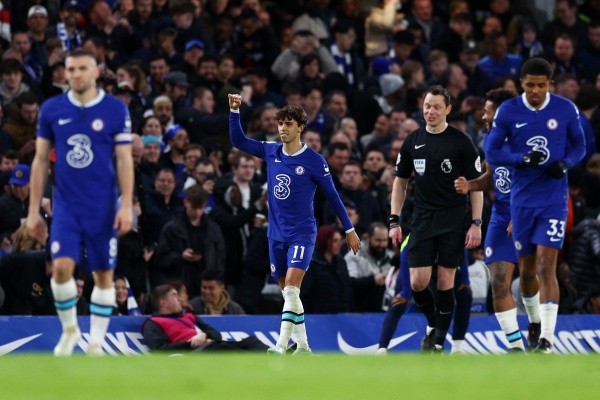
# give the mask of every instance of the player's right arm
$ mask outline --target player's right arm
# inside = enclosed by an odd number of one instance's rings
[[[504,143],[505,142],[509,132],[509,123],[507,115],[508,111],[506,106],[503,103],[498,109],[494,118],[491,130],[487,138],[484,142],[484,151],[487,159],[490,164],[494,164],[515,166],[524,164],[524,158],[526,154],[516,153],[512,153]],[[529,166],[538,166],[541,160],[538,157],[535,164]]]
[[[48,173],[49,167],[49,157],[52,146],[49,140],[38,136],[36,140],[36,149],[34,158],[32,163],[30,183],[29,205],[28,214],[26,222],[26,226],[29,236],[41,243],[44,245],[48,235],[47,227],[40,214],[39,210]]]
[[[241,125],[239,110],[242,100],[241,96],[237,94],[228,94],[230,110],[229,121],[229,130],[231,142],[235,147],[256,157],[265,158],[264,150],[261,142],[249,138],[245,135]]]
[[[407,183],[408,179],[396,176],[393,182],[391,197],[391,208],[389,236],[392,240],[393,245],[401,243],[402,237],[402,230],[400,226],[399,218],[406,196]]]
[[[493,189],[493,178],[490,165],[485,161],[485,172],[479,177],[475,179],[470,180],[466,180],[464,177],[460,177],[455,180],[454,185],[456,192],[462,194],[466,195],[471,191],[487,191]]]

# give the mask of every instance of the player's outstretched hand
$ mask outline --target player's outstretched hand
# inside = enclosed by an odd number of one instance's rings
[[[45,245],[48,238],[48,229],[46,224],[39,213],[35,213],[27,215],[26,224],[26,229],[29,236],[31,238],[43,245]]]
[[[239,94],[228,94],[229,104],[230,109],[234,110],[238,110],[241,104],[242,98]]]
[[[465,195],[469,193],[469,186],[468,182],[465,177],[461,176],[454,181],[454,187],[457,193]]]
[[[113,228],[118,230],[118,235],[119,237],[123,236],[129,232],[132,228],[132,219],[133,221],[132,213],[132,209],[129,207],[123,207],[121,206],[116,214],[114,223]]]
[[[465,247],[467,247],[467,249],[473,249],[477,247],[481,242],[481,227],[472,224],[469,229],[466,236],[465,241]]]
[[[348,248],[352,250],[354,255],[355,254],[357,253],[361,246],[361,242],[355,230],[346,234],[346,241]]]
[[[392,240],[392,245],[396,246],[397,245],[401,243],[402,243],[402,230],[400,226],[396,226],[389,229],[389,235],[388,233],[389,238]]]

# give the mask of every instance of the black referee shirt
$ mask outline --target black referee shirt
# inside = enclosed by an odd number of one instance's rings
[[[414,131],[408,135],[400,151],[396,164],[396,176],[408,179],[414,173],[414,189],[415,207],[424,209],[437,210],[465,205],[466,200],[465,195],[458,194],[454,187],[454,180],[463,175],[468,180],[477,178],[481,173],[481,163],[478,152],[470,137],[454,127],[448,126],[443,132],[436,134],[428,133],[424,127]]]

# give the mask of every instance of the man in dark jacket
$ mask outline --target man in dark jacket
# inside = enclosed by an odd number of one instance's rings
[[[223,341],[220,332],[191,313],[183,311],[177,290],[173,286],[166,284],[157,286],[152,293],[152,300],[153,306],[157,313],[145,321],[142,327],[142,332],[146,345],[152,350],[175,351],[201,351],[224,350],[251,350],[264,351],[268,347],[253,335],[236,342]]]
[[[569,263],[572,272],[574,285],[577,292],[577,298],[587,298],[591,292],[600,290],[600,219],[584,219],[584,220],[577,225],[573,233],[573,239],[570,246],[569,257]]]
[[[187,190],[183,201],[185,212],[175,217],[165,225],[161,233],[157,249],[155,270],[158,274],[157,280],[158,284],[164,283],[170,280],[181,280],[186,284],[191,298],[200,294],[199,285],[201,273],[207,269],[213,269],[224,271],[225,259],[225,246],[223,237],[219,226],[204,215],[204,208],[210,194],[196,184]]]

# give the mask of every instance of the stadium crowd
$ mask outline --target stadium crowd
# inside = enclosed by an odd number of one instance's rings
[[[271,279],[267,241],[266,170],[261,160],[230,146],[228,93],[242,94],[240,115],[245,132],[254,139],[278,141],[276,110],[288,103],[304,107],[309,119],[302,141],[326,158],[340,196],[364,245],[356,256],[342,244],[343,230],[322,192],[317,191],[314,207],[320,230],[302,294],[307,313],[382,312],[387,308],[385,297],[400,251],[388,243],[387,219],[390,214],[390,198],[399,151],[408,134],[424,124],[420,103],[429,85],[440,84],[450,92],[453,106],[447,122],[469,135],[483,156],[483,139],[487,132],[482,116],[487,91],[501,87],[520,93],[519,71],[524,60],[539,55],[550,61],[554,72],[553,92],[576,103],[587,146],[584,160],[569,171],[569,208],[565,246],[559,256],[560,313],[600,313],[600,1],[564,0],[546,1],[548,9],[536,9],[531,2],[454,0],[447,1],[417,0],[287,0],[282,2],[249,0],[27,0],[0,2],[0,186],[5,190],[0,199],[0,257],[1,315],[55,315],[50,285],[50,265],[45,248],[29,238],[22,225],[28,209],[30,165],[35,151],[36,125],[40,105],[47,98],[68,91],[64,63],[66,52],[82,46],[94,53],[101,70],[98,86],[127,103],[132,122],[135,175],[134,229],[120,239],[118,247],[115,314],[152,313],[151,289],[167,284],[178,289],[183,309],[205,314],[279,314],[283,301],[277,283]],[[487,310],[493,314],[488,274],[479,248],[472,251],[473,282],[479,282],[478,296],[489,296]],[[78,315],[86,315],[92,283],[84,261],[78,268]],[[412,205],[410,182],[401,217],[402,232],[409,234]],[[52,217],[52,183],[48,184],[40,212],[48,224]],[[494,198],[493,191],[484,193],[483,231],[484,236]],[[194,186],[193,195],[184,196]]]

